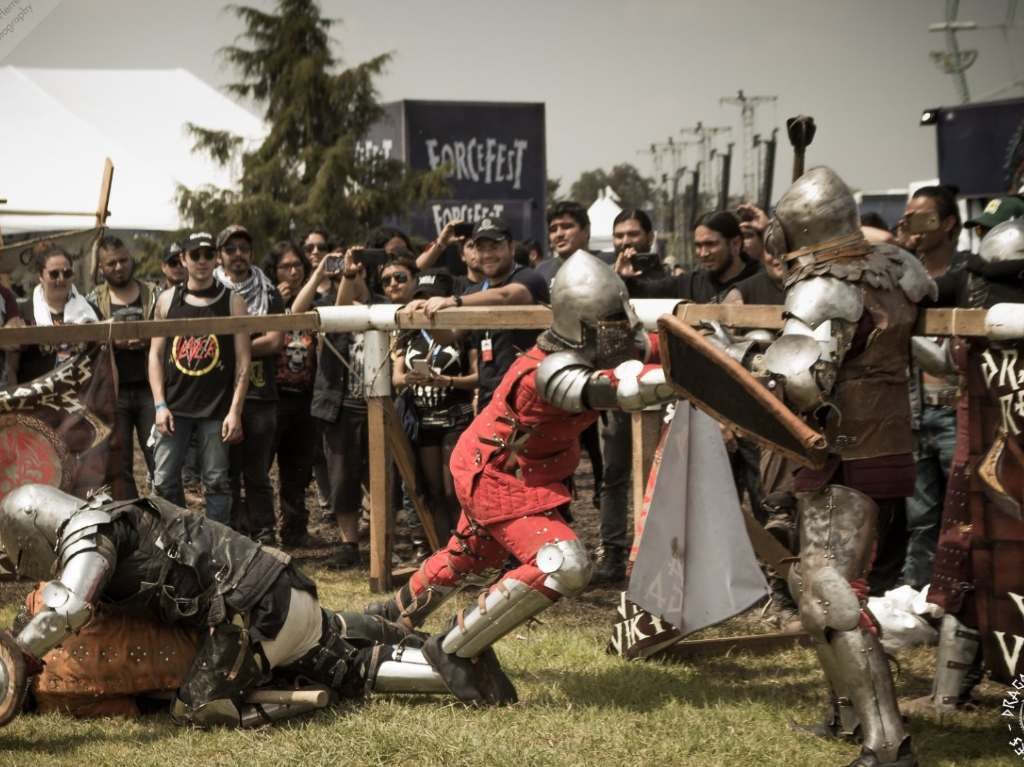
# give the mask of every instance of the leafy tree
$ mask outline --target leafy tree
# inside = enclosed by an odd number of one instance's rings
[[[269,132],[259,147],[244,152],[241,137],[189,124],[196,147],[224,165],[240,161],[241,175],[237,189],[178,187],[178,206],[182,217],[194,226],[215,231],[231,222],[243,222],[261,244],[323,225],[346,242],[353,242],[388,216],[399,214],[427,198],[445,196],[444,169],[428,173],[409,170],[402,162],[367,151],[360,141],[382,113],[374,83],[392,57],[386,52],[352,68],[339,69],[339,61],[331,54],[329,31],[338,20],[323,18],[314,0],[280,0],[272,14],[248,6],[227,6],[245,24],[236,44],[221,49],[221,56],[239,72],[238,81],[227,86],[230,92],[260,104]]]
[[[599,169],[584,172],[570,188],[570,197],[585,206],[592,204],[598,197],[605,187],[611,187],[619,198],[619,204],[624,208],[650,208],[654,201],[654,184],[652,180],[643,176],[636,167],[628,163],[614,165],[610,171]]]
[[[562,199],[559,189],[561,185],[561,178],[548,178],[546,181],[546,197],[548,205],[554,204]]]

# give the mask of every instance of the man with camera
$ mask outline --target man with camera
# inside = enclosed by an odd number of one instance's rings
[[[594,573],[590,582],[596,585],[620,582],[625,576],[625,569],[630,540],[628,524],[629,496],[632,462],[631,413],[610,409],[602,414],[600,433],[604,472],[600,498],[600,546],[596,554]],[[616,256],[614,268],[626,285],[630,298],[672,298],[674,294],[672,282],[654,248],[655,235],[650,217],[640,209],[628,209],[620,212],[614,220],[612,238]]]
[[[115,429],[118,454],[112,458],[120,463],[112,489],[115,501],[139,496],[133,474],[133,431],[137,437],[151,477],[154,468],[152,451],[147,442],[154,423],[155,413],[147,376],[149,342],[137,338],[113,342],[115,363],[118,377],[117,419]],[[96,287],[89,298],[99,312],[100,318],[118,321],[151,319],[158,292],[155,287],[134,277],[135,261],[123,241],[113,235],[105,235],[97,244],[97,263],[104,282]]]

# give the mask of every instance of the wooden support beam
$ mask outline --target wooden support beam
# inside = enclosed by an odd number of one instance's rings
[[[369,463],[370,527],[370,575],[369,584],[371,591],[378,593],[391,591],[393,584],[391,562],[393,543],[393,522],[391,512],[391,459],[387,446],[387,432],[386,409],[394,407],[390,397],[367,397]]]
[[[410,497],[424,530],[427,541],[432,551],[440,550],[442,543],[439,538],[433,514],[429,508],[418,484],[414,451],[407,435],[399,422],[392,402],[390,407],[385,408],[385,417],[387,425],[387,438],[393,453],[392,457],[404,484],[405,491]]]
[[[634,519],[641,510],[648,477],[661,433],[662,423],[662,410],[653,411],[644,411],[631,413],[631,433],[632,447],[631,451],[632,503]]]
[[[781,650],[810,646],[812,638],[803,631],[794,633],[774,633],[696,640],[681,641],[651,656],[659,660],[678,661],[689,661],[695,658],[713,656],[726,656],[738,652],[744,652],[755,655],[769,654]]]

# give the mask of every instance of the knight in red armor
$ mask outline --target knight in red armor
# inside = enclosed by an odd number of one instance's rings
[[[981,678],[981,657],[995,680],[1010,684],[1024,669],[1020,647],[1024,640],[1024,483],[1024,347],[1017,304],[1024,303],[1024,220],[1019,219],[999,224],[984,237],[978,254],[970,256],[966,268],[951,275],[942,292],[948,303],[963,307],[989,309],[989,339],[975,338],[954,345],[952,364],[962,375],[961,396],[957,412],[957,441],[944,503],[943,518],[928,599],[946,610],[941,629],[932,694],[913,706],[917,710],[922,702],[943,714],[957,710],[969,701],[971,689]],[[1002,314],[1006,321],[993,321]]]
[[[428,558],[392,600],[370,606],[367,611],[388,616],[412,630],[459,588],[492,582],[511,553],[519,563],[480,597],[476,606],[457,615],[449,630],[430,639],[423,651],[459,697],[492,704],[515,701],[515,692],[508,679],[474,675],[475,659],[505,635],[565,596],[576,595],[586,587],[592,570],[589,555],[562,513],[572,499],[567,484],[580,461],[579,434],[596,421],[601,408],[639,409],[675,398],[656,361],[656,337],[645,335],[629,303],[625,285],[607,264],[580,250],[565,262],[552,284],[553,325],[508,370],[490,402],[461,436],[449,463],[462,512],[456,530],[446,546]]]

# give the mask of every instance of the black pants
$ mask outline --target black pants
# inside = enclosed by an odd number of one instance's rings
[[[762,507],[762,494],[760,480],[760,451],[757,445],[748,439],[737,437],[737,450],[728,454],[739,499],[742,504],[744,492],[748,495],[751,510],[756,519],[763,524],[766,520],[766,515]]]
[[[628,528],[628,513],[630,504],[632,440],[631,426],[632,418],[630,413],[611,409],[602,415],[605,420],[600,431],[602,456],[604,463],[604,479],[600,495],[600,535],[602,547],[624,549],[630,546],[630,534]]]
[[[116,442],[118,446],[117,465],[113,486],[113,494],[116,500],[132,499],[140,495],[134,479],[134,457],[133,434],[137,437],[151,478],[153,474],[154,462],[152,449],[146,444],[155,420],[155,413],[153,397],[148,383],[143,382],[132,384],[126,384],[119,387],[116,411]]]
[[[275,446],[277,426],[277,401],[247,400],[244,405],[242,421],[243,431],[243,441],[230,447],[230,466],[229,471],[232,489],[232,526],[237,530],[253,537],[262,537],[273,533],[275,521],[272,485],[269,476]]]
[[[907,523],[905,498],[876,501],[879,508],[878,531],[877,545],[874,562],[868,577],[868,582],[871,596],[882,596],[888,590],[895,588],[900,583],[909,537]]]
[[[277,437],[275,447],[280,481],[278,527],[281,542],[296,541],[306,532],[309,514],[305,502],[305,494],[312,475],[312,468],[320,432],[310,412],[311,394],[282,391],[278,402],[277,421]]]
[[[594,423],[581,433],[580,440],[581,445],[586,452],[591,463],[594,481],[595,497],[599,497],[603,483],[604,470],[601,449],[600,438],[597,423]]]
[[[368,442],[368,419],[365,407],[353,406],[346,402],[343,406],[336,422],[324,424],[324,448],[330,488],[329,511],[337,517],[360,513],[362,498],[362,483],[369,479]]]

